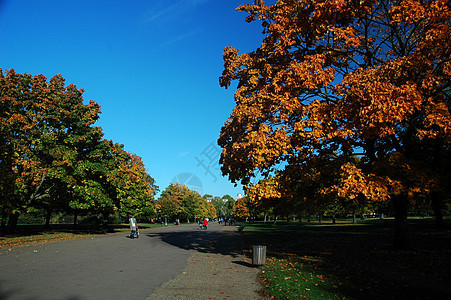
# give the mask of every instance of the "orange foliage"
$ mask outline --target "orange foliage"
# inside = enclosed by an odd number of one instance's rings
[[[229,176],[231,181],[249,185],[258,170],[266,177],[275,176],[270,180],[248,187],[249,201],[255,203],[269,197],[290,197],[286,191],[296,191],[305,174],[324,172],[329,175],[317,176],[324,182],[307,185],[308,189],[315,186],[314,196],[333,192],[340,197],[353,198],[362,195],[374,201],[386,200],[397,193],[409,196],[420,193],[425,194],[448,183],[449,168],[443,167],[441,162],[449,163],[447,150],[451,141],[450,91],[451,49],[450,8],[446,0],[420,1],[415,0],[393,1],[366,0],[358,1],[343,0],[279,1],[270,6],[259,0],[253,4],[243,5],[237,9],[248,13],[247,22],[261,20],[265,35],[261,45],[255,52],[241,54],[232,46],[224,49],[224,70],[220,80],[220,85],[228,88],[233,80],[239,81],[235,96],[236,106],[222,129],[218,142],[223,148],[221,159],[223,173]],[[392,168],[399,168],[403,172],[393,172]]]

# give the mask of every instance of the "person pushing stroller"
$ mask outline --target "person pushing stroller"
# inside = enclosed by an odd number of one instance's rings
[[[137,222],[135,217],[131,217],[129,220],[131,233],[130,236],[130,238],[139,238],[139,234]]]

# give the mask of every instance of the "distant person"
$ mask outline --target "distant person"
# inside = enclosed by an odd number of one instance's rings
[[[203,227],[203,221],[200,217],[198,224],[198,229],[202,229]]]
[[[203,220],[203,227],[206,231],[207,229],[208,222],[206,218]]]
[[[136,218],[132,216],[129,220],[130,228],[131,231],[130,238],[134,238],[137,237],[137,223]]]

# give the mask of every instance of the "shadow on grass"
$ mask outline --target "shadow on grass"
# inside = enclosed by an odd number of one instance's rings
[[[410,235],[411,251],[401,251],[393,249],[393,234],[391,221],[375,221],[357,225],[338,224],[334,225],[296,224],[265,225],[261,224],[247,225],[243,234],[247,241],[247,249],[256,244],[267,245],[267,257],[290,261],[292,266],[301,266],[313,273],[330,278],[337,283],[323,288],[347,298],[361,299],[451,299],[450,275],[451,265],[451,233],[450,229],[436,230],[431,222],[427,220],[416,220],[410,223]]]

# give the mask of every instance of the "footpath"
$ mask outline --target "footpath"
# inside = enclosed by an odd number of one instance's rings
[[[207,230],[198,230],[196,224],[180,226],[172,226],[142,230],[139,239],[130,239],[128,231],[102,236],[92,236],[73,240],[41,243],[20,247],[0,248],[0,300],[56,300],[145,299],[199,299],[262,299],[258,293],[261,284],[256,280],[260,269],[253,266],[252,261],[243,255],[244,241],[235,226],[226,226],[212,223]]]
[[[243,242],[242,238],[237,231],[236,226],[221,226],[220,233],[220,238],[216,236],[203,245],[199,245],[196,250],[188,260],[187,264],[184,270],[173,279],[165,283],[156,289],[146,300],[192,299],[264,299],[258,292],[262,285],[257,281],[257,277],[260,272],[259,268],[252,266],[252,260],[243,255]]]

